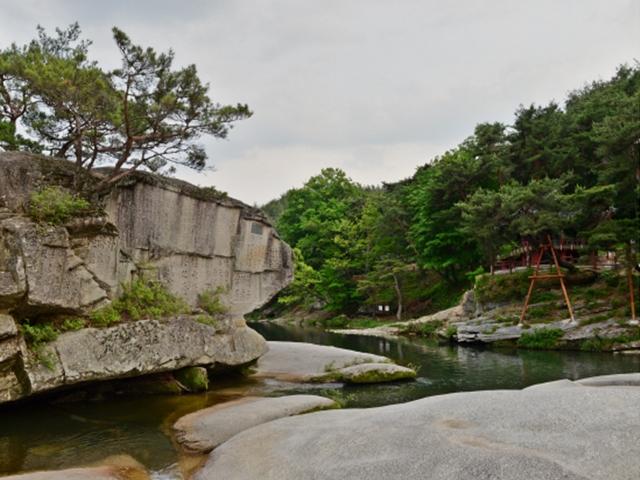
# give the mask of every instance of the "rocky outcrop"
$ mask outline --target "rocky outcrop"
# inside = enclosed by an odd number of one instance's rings
[[[598,480],[637,480],[640,469],[640,387],[636,379],[621,385],[619,376],[612,384],[607,379],[575,382],[564,381],[519,391],[494,391],[464,392],[430,397],[407,403],[376,408],[334,410],[275,420],[240,433],[214,450],[203,468],[194,478],[198,480],[218,479],[241,480],[333,479],[374,480],[400,479],[467,480],[498,478],[517,480],[543,479]]]
[[[70,184],[73,166],[67,162],[21,154],[0,153],[0,269],[0,308],[21,308],[27,311],[83,312],[118,295],[120,286],[141,271],[156,277],[175,294],[195,306],[199,292],[218,291],[230,314],[240,316],[262,306],[292,280],[292,251],[280,238],[261,212],[240,202],[179,181],[142,173],[134,174],[100,201],[105,214],[73,220],[59,227],[37,225],[25,216],[31,193],[50,183]]]
[[[177,442],[184,448],[191,452],[206,453],[242,431],[273,420],[312,411],[333,408],[337,406],[333,400],[315,395],[291,395],[281,397],[269,398],[249,397],[213,406],[187,415],[181,418],[175,423],[173,428]]]
[[[9,401],[63,387],[90,382],[132,377],[162,372],[173,371],[190,366],[237,366],[246,364],[266,352],[266,342],[258,333],[242,324],[221,331],[185,316],[162,320],[143,320],[101,329],[87,328],[78,331],[64,333],[35,352],[29,350],[22,339],[17,336],[1,341],[3,355],[0,359],[0,391],[0,401]]]
[[[133,458],[127,455],[117,455],[104,460],[98,465],[60,470],[40,471],[13,475],[6,477],[1,477],[5,480],[150,480],[151,478],[145,468]]]
[[[243,315],[261,306],[292,280],[292,250],[280,239],[261,211],[209,189],[202,189],[183,182],[143,173],[133,174],[104,197],[94,198],[92,215],[73,219],[62,225],[48,225],[34,222],[28,215],[31,194],[50,184],[72,188],[97,182],[96,178],[83,172],[76,173],[70,162],[20,153],[0,153],[0,402],[72,384],[155,373],[191,366],[240,365],[253,360],[264,352],[264,340],[244,324]],[[57,340],[39,348],[37,354],[27,349],[13,320],[49,318],[84,314],[117,298],[123,285],[141,275],[159,280],[171,292],[195,308],[199,293],[215,291],[226,310],[226,331],[221,332],[186,317],[124,324],[105,329],[87,329],[61,335]]]
[[[268,352],[259,359],[255,367],[254,376],[260,378],[270,378],[283,381],[298,382],[334,382],[357,383],[373,383],[415,378],[416,372],[411,369],[393,364],[392,360],[386,357],[330,346],[318,345],[300,342],[268,341]]]

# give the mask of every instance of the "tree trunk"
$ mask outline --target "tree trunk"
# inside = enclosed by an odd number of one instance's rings
[[[635,263],[634,255],[632,253],[632,248],[631,243],[627,243],[626,248],[626,254],[627,260],[626,265],[627,277],[629,292],[629,297],[631,313],[631,319],[636,320],[635,300],[634,291],[635,289],[633,280],[632,267]]]
[[[401,321],[402,319],[403,301],[402,294],[397,274],[393,273],[394,285],[396,293],[398,306],[397,307],[396,317],[398,321]]]

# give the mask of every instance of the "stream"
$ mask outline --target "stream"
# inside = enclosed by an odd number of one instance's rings
[[[353,386],[307,384],[299,385],[268,380],[260,381],[233,376],[216,379],[208,393],[176,396],[145,396],[112,398],[98,401],[58,402],[53,398],[0,407],[0,475],[32,470],[65,468],[97,462],[109,456],[128,454],[146,466],[154,479],[179,479],[178,454],[169,434],[172,423],[186,413],[249,394],[278,395],[298,393],[338,394],[348,407],[372,407],[408,401],[432,395],[461,391],[489,389],[519,389],[533,384],[564,378],[575,379],[598,375],[640,371],[640,355],[617,355],[604,353],[483,349],[453,345],[441,346],[429,340],[414,338],[391,340],[370,337],[333,334],[315,329],[254,322],[253,327],[269,340],[303,341],[340,347],[388,356],[398,362],[418,369],[418,381],[383,385]]]

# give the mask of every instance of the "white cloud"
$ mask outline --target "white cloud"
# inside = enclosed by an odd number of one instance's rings
[[[0,20],[0,47],[14,41],[22,44],[34,36],[36,23],[52,29],[79,20],[87,37],[94,40],[93,57],[111,68],[118,63],[109,28],[116,25],[128,32],[134,41],[161,50],[174,48],[178,64],[196,63],[203,79],[211,82],[213,99],[226,103],[247,102],[255,112],[254,118],[238,123],[226,142],[206,141],[207,149],[219,172],[200,176],[189,173],[186,177],[202,184],[214,183],[246,202],[262,202],[298,185],[325,166],[342,166],[353,179],[367,183],[395,180],[411,174],[415,166],[463,140],[479,121],[510,121],[517,105],[562,100],[568,91],[594,79],[610,77],[618,64],[640,58],[640,2],[633,0],[535,0],[516,2],[509,0],[472,0],[448,2],[437,0],[404,0],[396,3],[385,0],[256,0],[252,1],[152,0],[95,2],[83,0],[25,0],[4,3]]]

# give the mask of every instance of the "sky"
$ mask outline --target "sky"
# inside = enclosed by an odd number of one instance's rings
[[[125,31],[135,43],[162,51],[173,48],[178,66],[195,63],[202,79],[210,84],[210,98],[223,104],[247,103],[255,113],[250,119],[237,122],[227,139],[202,139],[215,170],[199,173],[182,169],[177,176],[203,186],[212,185],[248,203],[260,205],[305,182],[326,167],[342,167],[353,180],[366,184],[395,181],[411,176],[415,169],[469,137],[478,122],[499,121],[509,124],[519,104],[562,102],[568,92],[594,80],[610,78],[618,65],[640,60],[640,0],[395,0],[127,0],[0,0],[0,47],[25,43],[35,36],[38,23],[50,30],[78,21],[85,37],[94,41],[89,54],[105,68],[116,68],[119,58],[110,31],[114,25]]]

